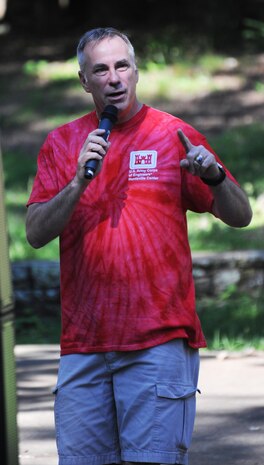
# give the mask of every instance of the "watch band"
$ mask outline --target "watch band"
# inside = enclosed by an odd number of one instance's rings
[[[210,178],[212,179],[201,177],[202,182],[210,186],[216,186],[223,182],[226,177],[226,173],[223,167],[218,163],[219,172],[219,176],[216,177],[218,178]]]

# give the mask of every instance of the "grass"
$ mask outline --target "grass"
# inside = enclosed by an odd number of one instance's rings
[[[210,215],[199,215],[189,212],[188,217],[190,245],[193,251],[221,251],[241,249],[263,249],[264,217],[264,176],[262,168],[264,137],[264,123],[253,123],[242,127],[234,127],[216,136],[210,136],[209,141],[249,195],[254,215],[250,226],[242,230],[230,228]],[[1,87],[3,94],[3,103],[7,105],[11,97],[13,106],[7,117],[2,117],[1,124],[4,131],[15,134],[18,129],[25,133],[40,134],[39,139],[44,138],[48,131],[77,117],[92,109],[92,101],[86,96],[85,101],[77,77],[78,66],[75,58],[65,62],[27,61],[18,80],[1,77]],[[243,85],[245,77],[239,70],[238,61],[227,57],[208,54],[182,59],[176,50],[169,52],[175,54],[176,59],[167,66],[162,54],[156,56],[154,61],[140,63],[139,97],[148,103],[161,102],[164,106],[184,94],[188,99],[223,91],[222,83],[216,78],[217,74],[236,69],[237,86]],[[198,300],[198,311],[210,349],[240,350],[246,346],[264,350],[263,327],[263,299],[240,295],[234,289],[214,300]],[[20,148],[4,150],[3,158],[5,181],[5,201],[7,210],[11,260],[34,259],[45,259],[56,260],[59,256],[58,240],[53,241],[42,249],[35,250],[28,245],[25,236],[25,224],[26,204],[31,188],[36,169],[36,158],[32,150],[22,144]],[[44,317],[31,309],[23,309],[16,319],[16,333],[17,343],[27,343],[31,341],[42,343],[59,342],[60,324],[59,309]],[[258,77],[253,88],[263,94],[263,83]]]
[[[229,337],[225,335],[221,336],[219,332],[220,331],[216,331],[213,338],[207,341],[208,345],[208,350],[215,351],[227,351],[232,352],[253,350],[264,351],[264,337],[257,337],[247,338],[239,336],[235,337]]]
[[[181,59],[179,57],[174,64],[166,64],[163,56],[157,58],[156,62],[153,61],[141,62],[139,66],[140,70],[140,77],[138,87],[138,96],[146,102],[154,98],[160,98],[168,100],[184,93],[188,94],[189,97],[193,97],[204,92],[209,92],[221,90],[221,84],[214,79],[214,72],[225,69],[227,64],[227,57],[207,53],[201,56]],[[77,77],[78,67],[77,60],[75,58],[62,62],[55,62],[49,63],[44,60],[35,61],[30,60],[25,63],[23,69],[25,75],[37,79],[40,85],[44,87],[50,83],[59,83],[60,88],[64,85],[71,89],[79,91],[79,83]],[[242,75],[239,79],[242,81]]]
[[[254,213],[253,221],[247,229],[235,230],[224,225],[210,215],[197,215],[190,212],[188,216],[189,224],[189,234],[192,250],[215,250],[219,251],[237,249],[254,248],[258,249],[263,247],[264,209],[261,195],[264,191],[264,177],[262,169],[262,156],[264,141],[264,125],[259,123],[246,126],[233,128],[208,140],[248,193]],[[44,135],[51,129],[83,114],[93,107],[91,100],[85,101],[85,108],[81,97],[82,93],[77,77],[78,68],[76,58],[64,62],[28,61],[24,64],[22,77],[15,91],[21,96],[16,109],[9,117],[3,119],[3,128],[14,131],[18,128],[24,128],[25,132],[30,128],[36,130],[40,127]],[[194,96],[204,92],[208,93],[218,90],[215,74],[238,65],[237,60],[207,53],[201,56],[182,58],[178,57],[174,64],[165,67],[164,60],[141,63],[139,89],[140,98],[151,101],[154,97],[166,102],[180,94]],[[24,227],[26,209],[25,204],[27,200],[36,170],[36,158],[24,151],[23,146],[18,150],[4,152],[4,165],[6,192],[6,202],[8,217],[10,240],[10,260],[33,258],[54,259],[58,258],[58,239],[40,250],[34,250],[26,243]],[[238,77],[242,82],[243,74],[238,72]],[[8,86],[8,81],[3,81],[3,87]],[[11,81],[11,90],[15,86]],[[8,91],[2,97],[7,98]]]
[[[21,309],[18,315],[16,315],[15,322],[15,332],[16,344],[30,344],[31,342],[35,344],[59,344],[60,338],[61,324],[60,320],[59,307],[56,313],[54,310],[54,315],[45,315],[36,313],[35,309],[27,308],[25,309]]]
[[[264,125],[257,124],[244,128],[235,128],[222,135],[212,138],[211,143],[222,156],[223,161],[227,164],[249,194],[254,215],[250,226],[244,229],[236,229],[228,227],[218,220],[208,214],[200,215],[190,212],[188,213],[189,235],[192,251],[219,251],[245,249],[263,249],[264,215],[263,199],[264,185],[264,177],[262,169],[262,148],[264,144]],[[58,240],[53,241],[42,249],[34,250],[28,245],[25,236],[25,225],[26,204],[34,177],[36,166],[35,160],[25,154],[16,152],[5,156],[3,161],[4,165],[6,192],[5,191],[10,240],[10,254],[11,260],[30,259],[34,258],[43,259],[58,259]],[[254,153],[254,160],[249,162],[252,158],[251,153]],[[16,174],[19,166],[19,176]]]
[[[264,320],[263,303],[264,291],[260,292],[258,296],[253,297],[245,293],[238,292],[234,286],[232,286],[218,297],[197,299],[197,310],[208,345],[208,350],[217,350],[238,351],[250,349],[259,350],[264,350],[264,338],[263,334]],[[44,315],[39,306],[36,308],[21,308],[15,319],[16,341],[17,344],[23,344],[32,342],[41,344],[44,343],[59,343],[61,326],[60,315],[60,309],[55,307],[45,310]]]
[[[263,289],[255,296],[249,295],[248,293],[238,292],[235,286],[230,286],[223,294],[213,298],[202,298],[197,300],[197,310],[207,341],[209,350],[221,350],[236,351],[248,349],[264,350],[264,341],[263,330],[264,320],[263,303],[264,293]]]

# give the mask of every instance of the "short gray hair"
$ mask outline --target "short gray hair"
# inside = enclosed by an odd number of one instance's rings
[[[81,38],[78,45],[77,50],[77,57],[81,71],[85,70],[84,69],[86,59],[84,53],[84,49],[87,44],[93,42],[98,43],[106,38],[110,38],[119,37],[126,43],[128,47],[129,53],[134,63],[135,63],[135,53],[134,48],[127,35],[114,28],[110,27],[104,28],[97,28],[87,31]]]

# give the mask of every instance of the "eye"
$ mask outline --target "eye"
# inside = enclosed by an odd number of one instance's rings
[[[97,68],[94,70],[94,74],[98,76],[103,76],[107,74],[107,68],[99,67],[101,68]]]
[[[123,72],[121,71],[125,71],[130,67],[129,63],[125,62],[126,63],[122,62],[124,63],[119,63],[116,68],[117,70]]]

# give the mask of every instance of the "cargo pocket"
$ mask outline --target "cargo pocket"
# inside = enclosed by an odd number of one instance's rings
[[[189,447],[191,442],[194,424],[196,407],[196,395],[197,388],[191,385],[170,383],[168,384],[158,383],[156,386],[156,410],[154,434],[154,439],[155,447],[157,448],[173,452],[179,450],[187,450]]]

